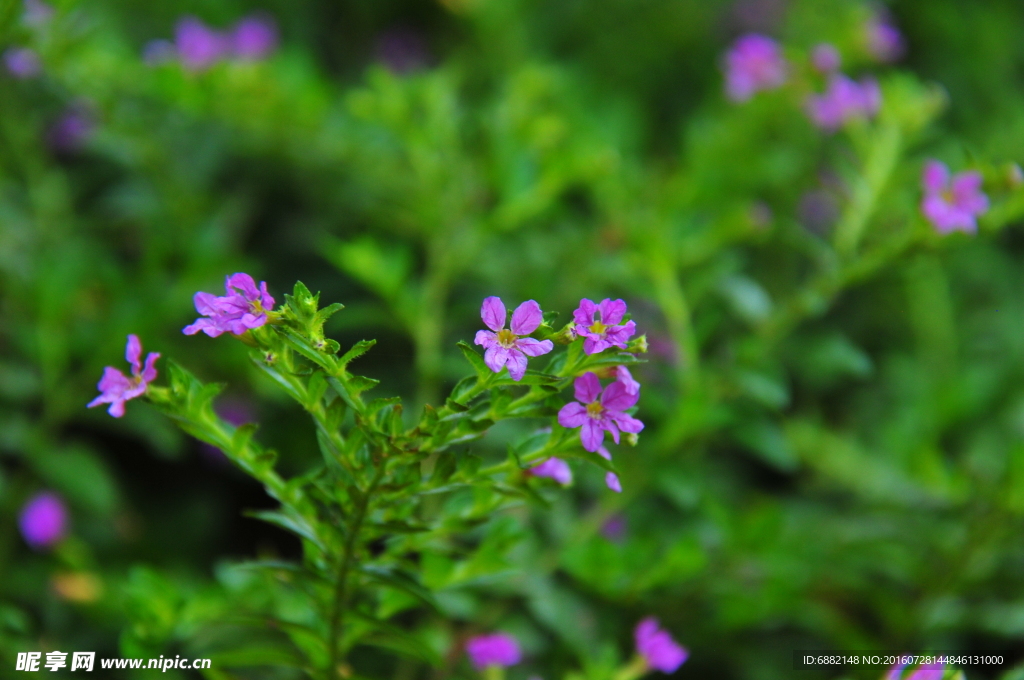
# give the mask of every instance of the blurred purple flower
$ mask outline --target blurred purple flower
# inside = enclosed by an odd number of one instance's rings
[[[178,21],[175,30],[175,45],[177,54],[186,69],[194,71],[204,70],[212,66],[226,54],[230,48],[230,40],[220,32],[213,30],[199,19],[193,16],[186,16]]]
[[[924,194],[921,204],[921,210],[937,231],[944,234],[953,231],[976,232],[977,226],[976,217],[986,212],[989,207],[988,197],[981,191],[982,175],[975,171],[962,172],[951,177],[948,167],[940,161],[932,160],[925,164],[922,179]]]
[[[817,45],[813,48],[811,58],[812,64],[817,71],[827,74],[837,71],[841,64],[841,57],[839,52],[833,45],[826,43],[822,43]]]
[[[507,364],[509,373],[513,380],[518,381],[522,379],[527,367],[527,356],[534,357],[548,353],[554,348],[551,340],[540,341],[526,336],[535,331],[543,320],[543,314],[537,302],[533,300],[526,301],[517,307],[512,316],[509,330],[504,328],[506,313],[506,309],[499,297],[492,296],[484,299],[481,310],[481,318],[490,331],[482,330],[477,332],[474,343],[485,348],[484,361],[491,370],[498,374]]]
[[[629,339],[635,332],[635,323],[631,320],[622,325],[621,323],[627,309],[626,303],[621,299],[613,300],[606,298],[598,304],[588,299],[582,299],[579,306],[574,312],[575,332],[586,339],[584,343],[584,353],[595,354],[613,346],[625,350]]]
[[[621,493],[622,489],[620,481],[618,477],[615,473],[608,471],[605,475],[605,483],[608,488],[617,493]],[[604,446],[600,446],[596,452],[596,453],[610,462],[612,459],[611,454]]]
[[[605,431],[611,432],[614,442],[619,443],[619,430],[629,433],[639,433],[644,427],[643,423],[624,412],[636,404],[640,394],[630,394],[623,383],[616,381],[607,386],[603,392],[597,375],[592,372],[588,372],[574,381],[575,397],[577,401],[571,402],[562,407],[558,414],[558,423],[567,428],[581,427],[581,442],[586,451],[597,452],[602,444]]]
[[[271,16],[260,14],[254,14],[243,18],[237,22],[230,36],[231,52],[240,59],[255,61],[265,59],[274,52],[278,44],[278,33],[276,24]]]
[[[545,477],[553,479],[558,483],[564,486],[571,484],[573,478],[571,469],[566,461],[555,457],[551,457],[528,470],[528,474],[540,477]]]
[[[47,143],[51,150],[58,153],[69,153],[77,151],[81,148],[94,128],[93,120],[82,107],[72,107],[50,126],[46,134]]]
[[[33,50],[29,48],[19,47],[12,47],[5,51],[3,57],[5,65],[9,73],[16,78],[21,79],[29,79],[38,76],[42,71],[42,67],[37,53]]]
[[[688,651],[673,640],[669,633],[661,629],[656,618],[652,617],[647,617],[638,624],[634,632],[637,651],[645,660],[649,667],[668,674],[676,671],[686,660],[688,656]]]
[[[858,83],[842,74],[834,74],[830,79],[826,90],[823,94],[810,96],[807,103],[808,114],[815,126],[830,132],[837,130],[848,121],[858,118],[871,118],[876,115],[881,103],[881,92],[875,79],[867,78]]]
[[[827,234],[838,220],[840,213],[839,204],[833,192],[826,189],[819,189],[804,193],[800,198],[797,208],[798,220],[812,233],[822,236]]]
[[[627,533],[627,524],[625,516],[620,513],[616,513],[607,519],[602,525],[600,530],[603,537],[615,543],[620,543],[624,541]]]
[[[24,0],[24,10],[23,19],[26,24],[32,26],[40,26],[48,22],[52,17],[54,13],[54,9],[48,4],[39,0]]]
[[[878,61],[884,63],[890,63],[899,59],[905,53],[905,43],[901,33],[892,22],[887,12],[880,9],[870,18],[865,28],[867,47],[870,54]]]
[[[941,680],[945,670],[945,664],[935,663],[930,664],[923,664],[917,667],[905,680]]]
[[[726,71],[726,92],[728,97],[735,102],[743,102],[749,100],[757,91],[777,89],[787,81],[787,66],[777,42],[769,37],[758,34],[748,34],[739,38],[730,49],[725,57]]]
[[[142,347],[138,336],[131,334],[128,338],[125,357],[132,367],[132,377],[128,378],[119,370],[109,366],[105,368],[104,373],[97,386],[101,392],[100,396],[90,402],[86,407],[90,408],[107,403],[111,404],[107,412],[112,416],[120,419],[124,414],[126,401],[143,395],[149,383],[157,377],[155,362],[160,357],[159,353],[152,352],[147,355],[144,368],[141,362]]]
[[[466,645],[466,652],[475,668],[480,671],[489,666],[500,666],[507,667],[517,664],[521,659],[521,653],[518,643],[512,636],[502,633],[470,637]]]
[[[268,313],[272,311],[275,301],[268,293],[266,282],[261,282],[258,290],[252,277],[244,273],[237,273],[227,277],[225,285],[227,295],[219,297],[209,293],[197,292],[194,297],[194,303],[197,311],[206,318],[200,318],[182,330],[184,334],[193,335],[201,331],[212,337],[216,337],[225,332],[241,335],[248,330],[263,326],[268,320]]]
[[[24,505],[19,518],[19,527],[26,542],[34,549],[38,550],[47,548],[58,542],[64,537],[67,526],[67,512],[64,503],[57,494],[47,491],[34,496]]]
[[[404,28],[393,28],[382,33],[376,40],[375,54],[378,60],[383,63],[386,68],[396,74],[405,74],[426,67],[429,61],[429,55],[423,35],[415,30]]]
[[[178,54],[176,47],[171,41],[164,39],[157,39],[149,41],[144,47],[142,55],[144,63],[150,66],[155,66],[170,62],[176,59]]]

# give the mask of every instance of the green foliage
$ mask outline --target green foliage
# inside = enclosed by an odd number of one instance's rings
[[[882,66],[868,52],[863,26],[878,6],[863,0],[790,0],[779,16],[756,12],[761,2],[460,0],[258,4],[281,22],[282,46],[270,59],[189,71],[174,61],[148,66],[140,51],[190,12],[223,29],[256,4],[61,0],[48,23],[26,23],[20,2],[0,2],[0,48],[32,46],[44,67],[37,79],[0,78],[0,666],[21,650],[94,649],[106,657],[185,654],[215,659],[211,678],[322,677],[344,653],[347,677],[471,677],[462,649],[466,636],[498,629],[517,635],[527,658],[509,677],[611,678],[628,663],[634,623],[654,614],[692,653],[680,676],[761,679],[793,677],[791,649],[954,649],[1005,653],[1005,668],[965,668],[967,678],[1016,677],[1024,628],[1020,535],[1024,522],[1024,349],[1021,320],[1024,123],[1020,76],[1024,11],[1018,1],[895,0],[887,5],[908,40],[904,59]],[[635,447],[616,450],[614,464],[581,451],[572,432],[546,432],[576,373],[627,364],[644,387],[638,415],[647,425]],[[536,360],[520,384],[488,371],[471,339],[486,295],[563,311],[536,332],[566,349]],[[242,343],[181,335],[196,290],[214,291],[235,270],[268,280],[281,316]],[[808,52],[822,40],[839,46],[846,74],[878,77],[884,103],[878,116],[826,135],[807,121],[804,99],[825,84],[808,66]],[[919,212],[921,165],[929,157],[981,173],[991,204],[976,235],[938,235]],[[788,86],[734,105],[722,96],[721,57],[735,36],[752,29],[778,37],[793,68]],[[564,328],[579,298],[625,298],[650,352],[640,364],[625,354],[586,357]],[[123,420],[85,409],[105,364],[119,367],[128,332],[164,355],[147,405],[132,401]],[[60,492],[72,516],[68,537],[51,551],[32,552],[18,535],[17,513],[42,488]],[[577,480],[568,490],[523,475],[522,468],[554,453],[571,461]],[[52,127],[70,109],[85,113],[94,129],[77,147],[55,148]],[[408,71],[389,61],[394,30],[424,56]],[[260,428],[227,418],[228,405],[240,398],[259,418]],[[330,632],[340,566],[348,553],[342,618]],[[243,474],[215,466],[198,442],[220,449]],[[878,678],[883,669],[846,668],[846,678]],[[600,483],[610,469],[622,478],[621,496]],[[322,304],[297,278],[348,307]]]

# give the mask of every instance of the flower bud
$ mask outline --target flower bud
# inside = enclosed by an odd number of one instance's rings
[[[638,434],[634,433],[624,433],[624,442],[628,445],[634,447],[638,444]]]
[[[550,336],[550,339],[556,344],[567,345],[572,343],[576,339],[577,335],[575,331],[575,323],[570,322],[559,331]]]
[[[646,335],[642,335],[630,341],[627,347],[627,351],[631,353],[648,353],[648,344]]]

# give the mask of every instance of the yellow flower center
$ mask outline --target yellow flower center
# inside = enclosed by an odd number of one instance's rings
[[[586,408],[588,416],[594,419],[600,419],[601,415],[605,409],[600,402],[596,401],[586,405]]]
[[[511,348],[514,344],[517,338],[517,337],[510,329],[503,329],[497,332],[497,340],[500,345],[505,348]]]
[[[590,332],[600,335],[606,331],[607,327],[606,325],[599,321],[597,321],[589,327]]]

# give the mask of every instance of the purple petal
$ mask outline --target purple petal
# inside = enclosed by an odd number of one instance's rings
[[[571,429],[582,426],[588,418],[586,407],[578,402],[570,402],[562,407],[558,414],[558,421],[561,426]]]
[[[269,294],[266,283],[265,281],[260,283],[260,298],[261,304],[264,309],[269,311],[273,309],[275,302],[274,298]]]
[[[597,310],[597,305],[592,301],[588,299],[582,299],[579,306],[574,312],[574,322],[579,326],[588,327],[594,323],[594,315]]]
[[[975,171],[961,172],[953,178],[951,188],[954,205],[961,210],[977,215],[986,212],[988,208],[988,197],[981,191],[982,179],[981,174]]]
[[[813,49],[811,58],[814,68],[821,73],[830,73],[836,71],[840,67],[841,61],[841,57],[838,51],[833,45],[826,43],[820,43]]]
[[[497,373],[501,371],[508,361],[509,357],[509,353],[507,349],[496,344],[486,350],[484,358],[485,363],[493,372]]]
[[[205,332],[210,337],[217,337],[225,331],[212,321],[212,319],[206,318],[201,318],[196,320],[193,324],[187,326],[183,329],[183,333],[187,335],[193,335],[201,331]]]
[[[596,354],[612,346],[611,344],[604,339],[588,333],[580,333],[586,336],[584,343],[584,352],[588,355]]]
[[[616,367],[616,381],[622,384],[625,388],[627,393],[632,394],[639,394],[640,385],[632,376],[628,368],[620,365],[621,366]]]
[[[624,325],[615,327],[608,329],[605,335],[605,339],[608,345],[618,347],[624,350],[628,341],[635,333],[636,324],[631,320]]]
[[[160,353],[152,352],[147,355],[144,369],[142,372],[142,379],[144,384],[153,381],[157,376],[157,372],[155,365],[156,360],[160,358]]]
[[[587,417],[582,425],[581,434],[581,441],[585,450],[595,452],[600,448],[604,438],[604,432],[600,423],[592,418]]]
[[[193,297],[195,309],[200,315],[207,316],[212,316],[220,312],[224,311],[221,302],[221,298],[205,292],[197,292]]]
[[[611,490],[617,493],[622,493],[622,487],[618,476],[614,473],[610,472],[606,472],[605,479],[606,486]]]
[[[626,414],[619,412],[606,412],[607,419],[624,432],[636,434],[644,429],[644,424],[640,420]]]
[[[276,25],[271,18],[258,15],[242,18],[236,25],[231,36],[232,50],[235,55],[242,59],[255,60],[263,59],[271,54],[277,46],[278,38]]]
[[[243,297],[248,301],[254,301],[259,299],[260,292],[257,288],[254,280],[249,274],[239,272],[227,277],[225,286],[229,297],[232,293],[232,290],[240,291]]]
[[[925,165],[922,177],[922,185],[925,191],[931,193],[938,193],[944,191],[949,182],[950,178],[948,167],[942,162],[935,160],[930,160]]]
[[[609,299],[605,299],[599,304],[599,309],[601,317],[600,320],[604,325],[609,326],[618,325],[621,321],[627,309],[626,303],[620,299],[613,300]]]
[[[574,390],[577,401],[584,403],[590,403],[596,400],[601,394],[601,387],[600,382],[596,374],[592,372],[588,372],[574,380]]]
[[[514,348],[507,349],[508,355],[508,359],[506,364],[509,370],[509,373],[513,380],[517,381],[521,380],[524,375],[527,368],[527,359],[524,353]]]
[[[638,393],[631,393],[624,383],[617,381],[608,385],[605,389],[601,398],[601,403],[607,410],[617,412],[624,411],[634,406],[637,402],[639,398]]]
[[[123,374],[120,370],[109,366],[104,368],[104,372],[96,387],[103,393],[120,392],[131,386],[131,380]]]
[[[26,542],[34,549],[40,549],[47,548],[58,542],[64,537],[67,527],[67,510],[61,498],[53,492],[42,492],[31,498],[23,507],[19,517],[19,527]]]
[[[564,486],[571,484],[572,480],[572,472],[567,462],[558,458],[553,457],[547,459],[538,465],[529,470],[530,474],[537,476],[550,478]]]
[[[121,398],[117,398],[112,401],[110,406],[108,409],[108,414],[116,418],[124,417],[125,409],[125,399]]]
[[[535,331],[543,321],[543,315],[539,304],[533,300],[528,300],[519,305],[513,313],[511,320],[510,328],[515,334],[520,336],[527,335]]]
[[[604,446],[600,446],[596,453],[607,460],[611,461],[612,457],[609,451]]]
[[[494,296],[490,296],[483,301],[481,309],[481,317],[485,325],[493,331],[498,332],[504,328],[506,315],[506,309],[499,297]]]
[[[553,343],[549,340],[542,341],[531,338],[519,338],[514,343],[515,347],[526,355],[532,357],[540,356],[553,350]]]
[[[490,331],[481,330],[476,333],[474,344],[482,346],[486,349],[488,349],[498,344],[497,338],[495,333]]]
[[[498,666],[505,667],[517,664],[521,659],[521,652],[517,641],[510,635],[500,633],[476,636],[469,639],[466,645],[466,651],[472,663],[477,670],[482,670],[490,666]]]
[[[133,373],[137,375],[141,369],[141,364],[140,360],[142,352],[142,348],[141,343],[137,335],[129,334],[127,340],[125,358],[131,364]]]

